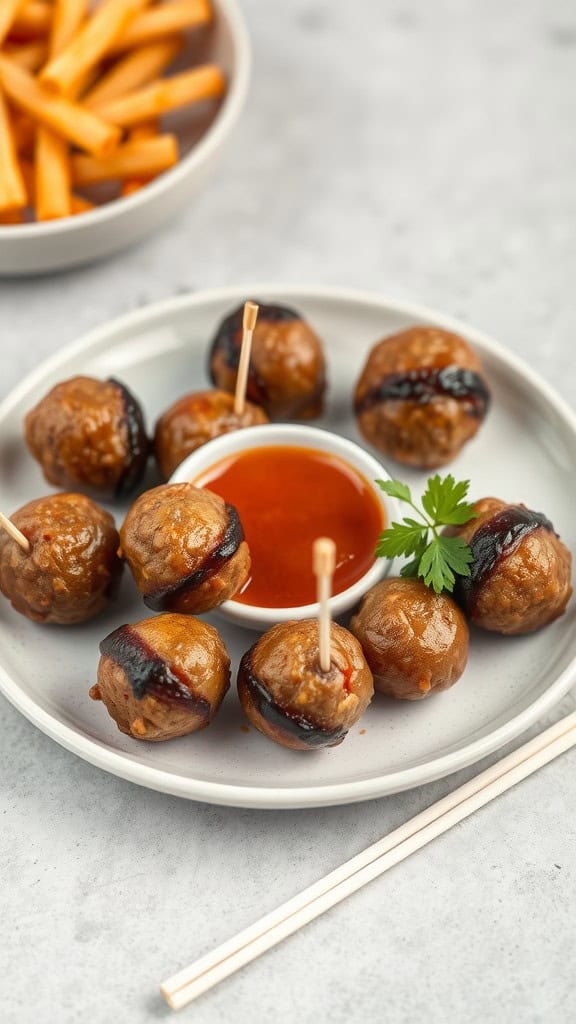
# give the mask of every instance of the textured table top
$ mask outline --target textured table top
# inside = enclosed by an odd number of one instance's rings
[[[257,63],[250,105],[228,155],[203,198],[161,235],[112,261],[58,277],[0,283],[0,394],[4,394],[39,360],[87,329],[127,310],[183,290],[262,280],[364,287],[427,304],[467,319],[519,353],[572,403],[576,401],[574,362],[576,241],[576,13],[570,0],[526,0],[521,4],[466,0],[365,0],[362,5],[303,0],[282,4],[245,0]],[[477,768],[405,795],[339,809],[261,813],[197,805],[138,788],[94,769],[50,741],[0,699],[0,1000],[5,1024],[149,1023],[170,1017],[156,989],[161,979],[258,917],[469,777]],[[576,997],[571,951],[576,940],[575,889],[576,756],[574,750],[334,910],[198,1002],[181,1017],[199,1022],[301,1021],[473,1024],[574,1021]],[[573,694],[553,716],[575,706]]]

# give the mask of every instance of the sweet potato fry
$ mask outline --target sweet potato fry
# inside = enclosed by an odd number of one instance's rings
[[[37,39],[25,44],[7,44],[1,51],[19,66],[30,72],[35,72],[44,64],[48,54],[48,46],[45,39]]]
[[[75,193],[72,193],[71,206],[71,211],[73,215],[76,215],[87,212],[95,208],[95,204]]]
[[[175,136],[166,134],[154,138],[130,142],[118,148],[111,157],[99,159],[82,155],[73,155],[72,160],[72,179],[75,186],[83,187],[110,180],[142,177],[147,178],[154,177],[174,165],[178,158],[178,145]]]
[[[212,7],[208,0],[171,0],[170,3],[158,5],[136,17],[111,46],[110,52],[115,52],[157,41],[164,36],[209,23],[213,17]]]
[[[0,45],[1,45],[11,28],[14,22],[19,9],[24,6],[25,0],[2,0],[0,7]]]
[[[24,4],[20,5],[15,18],[11,26],[10,31],[14,36],[27,38],[45,35],[49,32],[52,20],[53,12],[52,5],[42,0],[28,0]],[[3,5],[5,0],[1,0]]]
[[[40,76],[41,81],[50,88],[63,95],[72,94],[84,78],[85,73],[107,53],[111,46],[137,13],[148,4],[151,0],[103,0],[79,32],[62,51],[47,64]]]
[[[78,31],[89,11],[89,0],[54,0],[54,11],[50,37],[50,56],[54,57],[62,52],[70,43]]]
[[[221,96],[225,89],[225,81],[221,70],[215,65],[205,65],[166,79],[160,79],[121,98],[99,107],[99,112],[104,119],[111,123],[126,127],[151,118],[157,117],[171,110],[197,102]]]
[[[20,158],[19,163],[27,194],[28,202],[30,203],[34,201],[35,195],[35,173],[33,163],[31,159],[24,158]]]
[[[0,89],[0,210],[6,211],[23,208],[27,205],[27,193],[21,170],[18,161],[16,148],[13,135],[10,113],[3,93]]]
[[[49,129],[42,126],[38,129],[35,152],[35,183],[36,213],[39,221],[55,219],[71,215],[71,177],[68,142]]]
[[[103,105],[117,99],[159,77],[174,59],[183,45],[183,37],[169,38],[162,41],[130,51],[109,70],[84,96],[82,102],[91,109],[97,110]]]
[[[131,142],[152,138],[158,135],[158,122],[152,121],[140,124],[131,129],[128,138]],[[121,190],[121,195],[126,196],[130,195],[138,191],[153,179],[140,177],[127,179],[123,183]]]
[[[110,153],[116,148],[121,136],[121,130],[79,105],[65,98],[51,94],[45,89],[30,75],[7,58],[0,56],[0,81],[6,93],[15,105],[71,142],[95,156],[102,157]]]
[[[24,223],[24,213],[22,209],[14,209],[11,210],[0,212],[0,225],[14,225]]]
[[[41,221],[69,216],[72,212],[71,173],[68,141],[55,133],[47,126],[39,126],[37,134],[35,152],[35,198],[37,219]],[[50,36],[50,55],[53,59],[71,42],[89,12],[89,0],[55,0],[53,21]]]
[[[14,140],[17,150],[20,155],[29,153],[35,142],[36,132],[36,124],[29,116],[15,109],[12,115],[12,123]]]

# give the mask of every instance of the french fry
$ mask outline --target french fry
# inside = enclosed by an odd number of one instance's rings
[[[152,121],[140,124],[131,129],[128,138],[130,142],[134,142],[144,139],[152,138],[158,135],[158,122]],[[138,191],[148,183],[151,178],[136,178],[126,179],[123,183],[121,190],[121,196],[128,196]]]
[[[62,94],[73,94],[83,80],[86,72],[100,60],[137,13],[148,4],[151,0],[103,0],[83,27],[62,52],[49,61],[40,76],[40,80],[51,89]]]
[[[196,102],[221,96],[225,89],[225,81],[221,70],[215,65],[205,65],[166,79],[161,79],[99,108],[99,112],[104,119],[111,123],[124,127],[159,116],[171,110]]]
[[[148,178],[153,177],[168,169],[176,163],[178,158],[178,145],[175,135],[165,134],[156,137],[127,143],[119,148],[114,154],[107,158],[101,159],[80,155],[72,155],[72,179],[75,186],[84,187],[115,179],[140,178]]]
[[[0,90],[0,210],[7,211],[26,207],[28,199],[24,181],[18,161],[16,148],[12,131],[11,117],[4,95]]]
[[[171,0],[170,3],[159,5],[136,16],[132,22],[112,44],[109,52],[116,52],[157,41],[163,36],[172,35],[183,30],[209,23],[213,17],[212,7],[208,0]]]
[[[62,52],[74,37],[88,14],[89,6],[88,0],[54,0],[54,11],[50,37],[50,56],[54,57]]]
[[[47,34],[50,29],[53,13],[52,5],[42,0],[28,0],[25,4],[20,6],[10,29],[11,33],[19,37],[23,36],[27,38]],[[7,0],[2,0],[3,4]]]
[[[4,40],[14,22],[19,9],[23,7],[25,0],[4,0],[0,6],[0,45]]]
[[[62,136],[93,155],[99,157],[104,157],[115,149],[121,137],[121,131],[117,126],[111,125],[95,114],[68,99],[51,94],[24,70],[5,57],[0,56],[0,82],[9,98],[21,109]]]
[[[3,47],[2,52],[10,59],[19,66],[30,72],[36,72],[45,62],[48,55],[48,45],[44,39],[37,39],[25,44],[11,44]]]
[[[182,47],[183,41],[181,36],[174,39],[170,38],[131,51],[114,65],[84,96],[82,102],[91,109],[96,110],[101,106],[117,99],[157,78],[173,60]]]
[[[95,208],[95,204],[75,193],[72,193],[71,204],[71,211],[73,215],[76,215],[87,212]]]
[[[71,215],[71,178],[68,143],[46,127],[40,126],[38,129],[35,152],[35,191],[37,219],[41,221],[60,218]]]

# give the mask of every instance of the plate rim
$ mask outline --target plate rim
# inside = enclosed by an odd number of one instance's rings
[[[373,799],[434,781],[477,762],[514,739],[540,719],[565,695],[576,680],[576,654],[565,669],[535,701],[495,730],[455,751],[430,760],[426,763],[368,779],[303,787],[241,786],[180,776],[164,769],[141,764],[128,753],[115,750],[60,721],[23,692],[4,666],[0,664],[0,693],[34,725],[56,742],[89,763],[121,778],[153,790],[206,803],[260,809],[288,809],[340,805]],[[208,302],[233,302],[249,295],[260,295],[265,298],[300,296],[314,301],[371,306],[422,322],[427,320],[437,325],[460,333],[491,354],[522,378],[552,407],[576,441],[576,415],[565,400],[522,359],[482,332],[462,321],[429,307],[366,290],[306,285],[248,284],[205,289],[164,299],[113,318],[83,334],[43,361],[25,376],[0,403],[0,424],[30,390],[72,358],[97,346],[118,331],[136,329],[156,318],[166,318]]]

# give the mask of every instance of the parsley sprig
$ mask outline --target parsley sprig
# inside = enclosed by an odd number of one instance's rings
[[[469,576],[472,553],[470,548],[461,537],[444,536],[438,531],[444,526],[461,525],[476,517],[473,506],[465,500],[469,487],[469,481],[456,482],[451,474],[442,479],[438,474],[430,478],[421,502],[422,508],[415,504],[409,486],[397,480],[375,482],[385,493],[411,506],[419,519],[405,516],[401,523],[393,522],[380,536],[376,550],[377,556],[391,558],[402,556],[411,557],[410,561],[402,567],[400,575],[404,577],[421,577],[427,587],[432,586],[436,594],[446,590],[452,593],[457,575]]]

